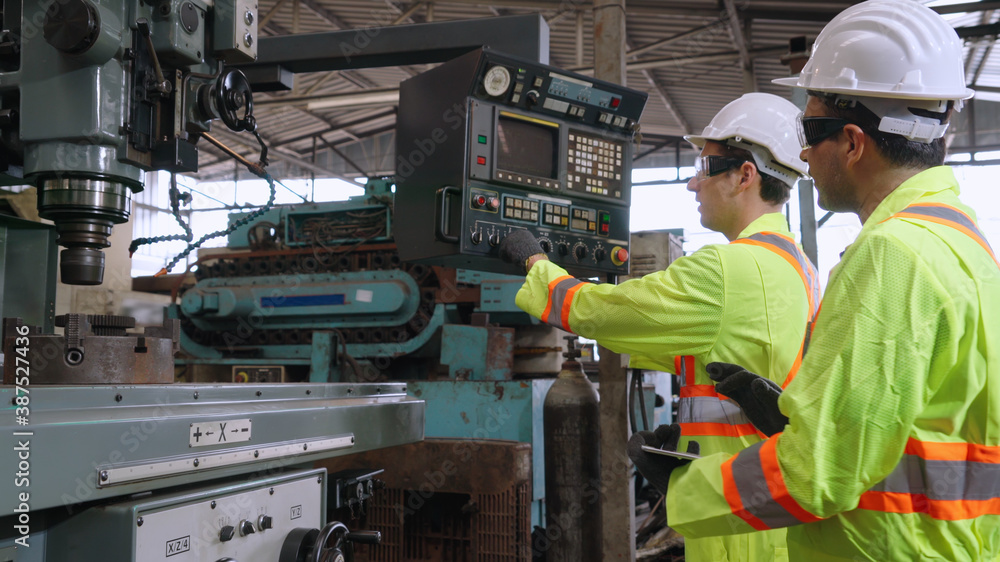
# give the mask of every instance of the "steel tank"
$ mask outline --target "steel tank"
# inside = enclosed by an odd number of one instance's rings
[[[601,536],[600,437],[598,395],[576,358],[580,351],[571,348],[557,378],[546,395],[543,408],[545,472],[546,523],[545,538],[538,547],[545,549],[545,559],[549,562],[600,561],[602,551]]]

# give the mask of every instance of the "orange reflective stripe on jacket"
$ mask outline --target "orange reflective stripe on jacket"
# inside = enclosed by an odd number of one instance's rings
[[[934,203],[916,203],[893,215],[886,220],[894,218],[903,218],[923,220],[951,227],[967,235],[980,245],[1000,267],[994,252],[971,217],[958,209],[947,205]]]
[[[717,394],[713,385],[695,385],[694,356],[677,356],[675,360],[676,373],[683,375],[678,408],[678,420],[684,436],[717,436],[740,437],[756,434],[762,436],[737,407],[736,411],[726,407],[730,402]],[[802,281],[807,294],[809,310],[807,320],[808,325],[803,341],[784,382],[783,388],[793,379],[801,363],[812,323],[818,311],[820,299],[820,290],[817,273],[811,263],[791,238],[775,232],[765,231],[732,241],[738,243],[754,245],[768,249],[783,258],[795,269]],[[702,397],[720,400],[723,407],[699,407],[691,402]]]
[[[958,520],[1000,514],[1000,448],[966,443],[925,442],[910,438],[907,443],[903,457],[892,473],[861,496],[858,509],[896,513],[922,513],[939,520]]]
[[[714,385],[695,385],[695,358],[691,356],[675,356],[675,370],[682,380],[682,385],[679,392],[680,397],[677,410],[677,422],[681,428],[682,435],[687,437],[705,436],[741,437],[760,434],[742,411],[735,403],[717,394]]]
[[[541,316],[546,323],[561,329],[572,332],[569,325],[569,316],[573,299],[576,293],[585,283],[567,275],[555,278],[548,286],[549,292],[548,302]]]
[[[819,309],[821,295],[817,272],[810,261],[801,251],[792,239],[781,234],[773,232],[760,232],[745,238],[735,240],[733,243],[739,243],[756,245],[770,250],[784,259],[795,269],[803,282],[807,294],[809,310],[807,318],[807,325],[803,341],[790,369],[781,387],[786,388],[796,375],[806,351],[812,327]]]
[[[750,446],[731,458],[722,465],[723,493],[733,513],[758,530],[780,528],[798,524],[818,521],[821,519],[804,510],[788,492],[778,461],[776,451],[777,441],[781,434],[779,433],[765,440]]]

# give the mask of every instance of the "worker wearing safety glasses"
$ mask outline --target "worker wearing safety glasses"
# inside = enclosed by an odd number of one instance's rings
[[[687,189],[695,193],[703,226],[726,235],[731,243],[710,245],[674,261],[667,269],[616,285],[581,282],[547,259],[537,241],[526,230],[513,231],[500,245],[501,258],[527,267],[527,278],[515,298],[519,308],[554,326],[597,341],[615,352],[631,354],[630,366],[679,373],[682,381],[677,419],[687,437],[699,440],[701,452],[733,454],[762,439],[738,405],[715,392],[704,366],[717,360],[749,365],[781,386],[792,380],[800,360],[808,322],[814,317],[820,294],[815,270],[795,241],[781,212],[793,186],[806,170],[795,134],[798,109],[787,100],[768,94],[752,92],[730,103],[715,116],[701,135],[685,137],[701,151]],[[684,546],[687,561],[786,560],[783,529],[772,533],[688,540]],[[662,493],[664,483],[650,478],[650,483]]]
[[[709,364],[718,392],[740,403],[746,416],[769,438],[735,455],[717,454],[692,461],[644,452],[640,444],[676,449],[678,428],[659,429],[651,442],[629,443],[630,454],[644,475],[666,481],[668,524],[687,537],[705,537],[786,528],[791,560],[997,560],[1000,550],[1000,265],[977,225],[974,212],[959,200],[959,188],[951,168],[943,166],[948,119],[973,92],[965,87],[962,44],[952,27],[931,9],[911,0],[872,0],[849,7],[824,27],[800,76],[777,81],[808,90],[809,101],[799,121],[802,145],[823,209],[857,214],[864,227],[831,274],[805,357],[796,377],[782,393],[747,365]]]

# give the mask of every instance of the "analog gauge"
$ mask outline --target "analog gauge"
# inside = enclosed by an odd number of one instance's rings
[[[507,91],[510,85],[511,79],[509,70],[501,66],[494,66],[487,71],[484,80],[484,86],[487,93],[491,96],[501,96]]]

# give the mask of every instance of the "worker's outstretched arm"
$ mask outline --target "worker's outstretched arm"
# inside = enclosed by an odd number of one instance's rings
[[[703,354],[715,345],[722,325],[725,302],[722,262],[715,250],[703,249],[694,254],[678,259],[665,270],[617,285],[582,282],[568,275],[564,269],[549,261],[539,261],[533,264],[516,298],[517,306],[541,320],[584,337],[595,339],[613,351],[658,357]]]

